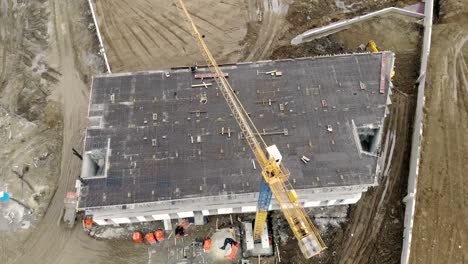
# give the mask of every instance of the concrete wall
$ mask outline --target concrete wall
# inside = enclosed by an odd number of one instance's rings
[[[432,30],[433,8],[433,0],[427,0],[425,3],[425,10],[424,29],[423,44],[421,58],[420,74],[418,88],[417,102],[414,123],[414,129],[412,138],[412,142],[410,158],[410,168],[408,182],[408,194],[403,200],[406,204],[405,213],[402,254],[400,263],[405,264],[409,263],[412,235],[414,220],[417,186],[417,181],[419,173],[419,167],[423,126],[422,122],[424,118],[423,110],[425,101],[425,95],[424,95],[426,75],[427,64],[429,56]]]
[[[394,7],[390,7],[370,13],[365,15],[354,17],[354,18],[337,22],[321,27],[312,29],[305,32],[297,36],[291,40],[291,45],[298,45],[302,43],[310,41],[314,39],[321,38],[335,33],[350,27],[351,26],[356,23],[362,22],[371,19],[375,17],[384,15],[390,13],[396,13],[413,17],[420,18],[425,17],[422,14],[408,10]]]
[[[106,68],[108,73],[111,73],[111,69],[108,60],[104,44],[100,31],[99,27],[98,20],[95,10],[95,5],[93,1],[94,0],[88,0],[89,5],[91,10],[94,23],[96,30],[97,35],[99,42],[99,46],[100,50],[99,51],[102,56],[103,56]]]
[[[109,207],[95,208],[91,208],[85,209],[85,213],[92,215],[96,224],[101,225],[128,223],[135,223],[139,222],[192,217],[198,212],[206,216],[211,215],[238,213],[251,213],[255,212],[258,198],[258,193],[236,195],[228,196],[206,197],[195,199],[189,199],[158,202],[143,204],[134,204]],[[363,192],[367,190],[369,186],[357,186],[353,187],[325,188],[318,190],[297,190],[301,204],[305,207],[312,207],[347,204],[354,204],[359,200]],[[269,210],[279,210],[279,206],[273,198]]]

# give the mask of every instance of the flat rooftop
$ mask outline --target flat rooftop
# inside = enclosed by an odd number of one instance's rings
[[[199,79],[186,67],[166,71],[142,72],[97,76],[93,79],[89,110],[89,124],[86,132],[80,208],[139,203],[201,197],[258,192],[261,176],[259,166],[249,148],[239,132],[238,126],[213,79]],[[290,181],[295,188],[303,189],[375,184],[377,155],[362,153],[356,127],[381,126],[385,117],[394,53],[382,53],[345,55],[233,64],[223,66],[222,70],[228,74],[228,80],[236,91],[267,144],[276,144],[282,153],[284,165],[291,171]],[[282,72],[282,76],[274,76],[265,73],[276,70]],[[208,68],[202,67],[197,70],[196,74],[209,73]],[[306,164],[300,159],[304,155],[311,160]]]

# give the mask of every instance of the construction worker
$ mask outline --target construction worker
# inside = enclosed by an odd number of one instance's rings
[[[239,242],[238,242],[231,238],[226,238],[224,242],[224,245],[219,249],[225,250],[226,247],[229,243],[231,246],[231,250],[229,254],[225,256],[223,256],[227,259],[228,259],[232,260],[236,258],[237,251],[239,247]]]
[[[186,235],[185,230],[189,225],[190,227],[190,224],[187,219],[185,219],[176,227],[175,232],[176,237],[183,236],[187,236],[187,233]]]
[[[175,232],[176,237],[183,236],[185,235],[184,228],[185,227],[183,227],[179,225],[179,226],[176,227]]]
[[[230,246],[232,247],[237,245],[238,243],[238,242],[231,238],[226,238],[224,242],[224,245],[221,247],[220,248],[221,250],[225,250],[225,249],[227,245],[228,244],[232,245]]]

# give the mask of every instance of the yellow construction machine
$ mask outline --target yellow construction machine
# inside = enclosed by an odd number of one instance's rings
[[[376,44],[373,40],[369,40],[369,41],[366,46],[367,49],[367,47],[371,49],[371,51],[375,53],[375,52],[379,52],[379,50],[376,45]]]
[[[276,145],[267,145],[261,136],[240,100],[227,80],[225,75],[220,68],[201,35],[184,4],[183,0],[176,0],[176,4],[182,13],[188,25],[193,36],[196,41],[217,84],[219,89],[222,94],[241,130],[243,137],[246,141],[251,149],[261,167],[263,179],[268,185],[272,192],[292,230],[298,242],[303,255],[308,258],[318,254],[326,248],[326,247],[317,230],[298,201],[296,193],[289,182],[289,172],[281,161],[282,157]],[[257,211],[257,213],[254,233],[261,234],[266,220],[266,212],[261,212]]]
[[[370,48],[370,50],[374,53],[380,52],[380,51],[377,47],[376,43],[372,40],[369,40],[369,41],[366,46],[366,48]],[[392,78],[395,76],[395,72],[396,71],[392,70],[390,76],[390,78],[394,79]]]

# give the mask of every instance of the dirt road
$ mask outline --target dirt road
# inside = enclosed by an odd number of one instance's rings
[[[433,25],[433,39],[426,83],[426,111],[418,187],[416,202],[416,210],[410,260],[411,264],[468,263],[468,257],[468,183],[467,179],[468,159],[468,30],[468,14],[465,0],[465,13],[461,12],[463,5],[451,9],[442,7],[443,16],[439,24]],[[450,3],[456,4],[457,0]],[[463,0],[457,3],[463,4]]]
[[[10,259],[17,255],[14,245],[21,242],[29,234],[28,227],[35,225],[47,207],[53,193],[59,171],[60,157],[59,151],[61,144],[60,134],[61,126],[61,117],[57,103],[49,102],[45,99],[50,92],[49,87],[55,84],[55,71],[44,62],[45,51],[47,47],[47,26],[48,14],[44,3],[35,1],[20,5],[16,1],[2,0],[0,4],[0,143],[0,189],[8,191],[18,203],[0,203],[0,263],[6,263]]]
[[[70,32],[70,24],[67,18],[67,1],[51,1],[53,16],[53,32],[50,38],[49,64],[61,72],[61,76],[58,83],[56,92],[51,95],[52,99],[62,103],[64,120],[63,133],[63,141],[61,171],[58,188],[42,221],[24,245],[16,250],[23,253],[14,263],[35,263],[40,258],[42,263],[66,263],[59,257],[65,249],[70,238],[79,240],[79,235],[72,237],[72,231],[58,227],[63,208],[63,199],[65,192],[73,189],[74,183],[80,168],[80,163],[78,159],[72,156],[71,148],[81,145],[87,109],[88,90],[79,77],[78,72],[75,68],[74,53],[72,48]]]

